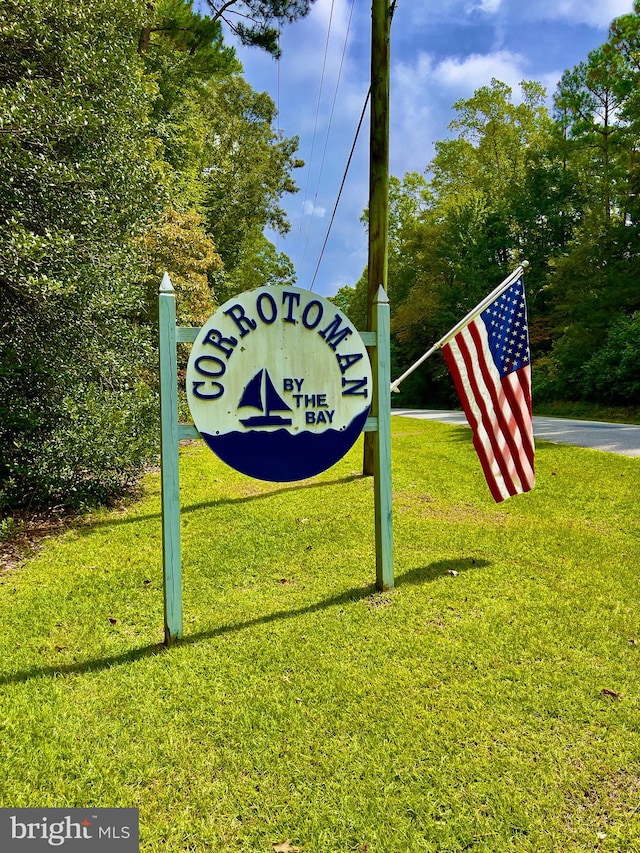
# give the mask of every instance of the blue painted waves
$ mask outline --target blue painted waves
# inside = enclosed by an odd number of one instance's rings
[[[343,457],[355,442],[363,428],[369,413],[368,407],[353,419],[349,425],[342,430],[328,429],[318,434],[306,431],[293,434],[282,428],[274,431],[258,430],[234,431],[220,435],[201,433],[203,439],[220,459],[238,471],[257,479],[275,482],[290,482],[311,477],[329,468]]]

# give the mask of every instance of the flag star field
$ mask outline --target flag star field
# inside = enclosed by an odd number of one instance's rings
[[[530,357],[528,341],[528,333],[527,314],[523,284],[520,278],[480,315],[487,327],[489,347],[496,367],[503,377],[529,364]]]

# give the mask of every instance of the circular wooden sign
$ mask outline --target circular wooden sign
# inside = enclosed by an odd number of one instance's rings
[[[306,290],[283,285],[252,290],[226,301],[203,326],[193,346],[188,365],[186,380],[188,401],[195,425],[209,447],[231,467],[254,478],[279,482],[301,480],[326,470],[346,454],[362,431],[369,412],[372,386],[371,365],[361,337],[347,317],[331,302]]]

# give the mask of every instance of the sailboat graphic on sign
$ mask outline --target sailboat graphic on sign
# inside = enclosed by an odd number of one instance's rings
[[[278,412],[292,411],[276,390],[268,371],[262,367],[247,384],[239,401],[238,408],[254,408],[263,414],[238,419],[246,427],[283,426],[292,425],[292,419],[271,413]]]

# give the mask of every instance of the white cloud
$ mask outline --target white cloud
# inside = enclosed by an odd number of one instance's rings
[[[425,119],[429,112],[428,102],[450,104],[456,99],[470,95],[481,86],[489,84],[493,77],[511,86],[517,101],[519,83],[524,79],[528,79],[526,58],[520,54],[507,51],[497,51],[485,54],[476,53],[463,57],[451,56],[437,63],[426,53],[420,53],[415,62],[399,62],[392,67],[393,110],[403,116],[409,126],[416,118]]]
[[[422,171],[433,156],[434,142],[446,136],[446,127],[454,116],[452,105],[457,99],[470,97],[480,86],[489,85],[493,77],[512,87],[514,102],[518,101],[521,95],[519,84],[523,79],[531,79],[527,72],[527,60],[522,55],[504,50],[486,54],[475,54],[465,57],[449,57],[437,63],[428,53],[420,53],[414,62],[395,63],[392,70],[391,143],[391,171],[395,174],[402,174],[407,171]],[[552,74],[543,83],[552,82],[552,91],[556,84]]]
[[[527,18],[534,20],[540,20],[563,21],[574,24],[584,24],[599,28],[607,28],[613,18],[633,11],[633,0],[597,0],[597,2],[586,0],[539,0],[539,2],[527,4]]]
[[[489,85],[493,77],[512,88],[512,102],[519,103],[522,97],[520,83],[524,80],[536,80],[544,86],[547,92],[547,105],[552,108],[552,98],[561,75],[561,70],[536,74],[530,73],[530,63],[524,55],[507,51],[497,51],[485,54],[476,53],[465,57],[449,57],[439,62],[427,53],[420,53],[413,62],[398,62],[393,65],[391,96],[391,136],[390,169],[393,174],[401,175],[408,171],[423,171],[434,154],[434,142],[446,138],[448,124],[454,117],[453,103],[460,99],[471,97],[478,88]]]
[[[518,20],[525,20],[538,22],[555,21],[578,25],[582,24],[601,29],[606,29],[613,18],[631,12],[633,8],[633,0],[535,0],[526,4],[520,0],[441,0],[436,11],[429,4],[418,3],[410,12],[414,25],[424,25],[435,18],[450,19],[455,16],[462,20],[479,13],[489,18],[496,16],[512,23]]]
[[[444,60],[434,69],[434,78],[437,83],[450,89],[456,90],[462,95],[473,92],[481,86],[489,84],[493,77],[507,84],[515,91],[520,81],[526,77],[525,67],[527,62],[522,55],[506,51],[498,51],[490,54],[472,54],[462,59],[451,57]]]
[[[422,171],[433,155],[433,145],[437,132],[433,117],[434,103],[429,91],[433,89],[433,69],[431,56],[422,52],[415,63],[398,63],[393,65],[391,81],[391,104],[390,117],[391,129],[390,152],[390,169],[392,173],[400,175],[407,171]]]
[[[482,11],[489,14],[494,14],[499,11],[502,4],[502,0],[479,0],[477,7]]]
[[[323,219],[326,215],[326,208],[324,207],[317,206],[309,199],[304,199],[303,211],[304,215],[308,215],[315,216]]]

